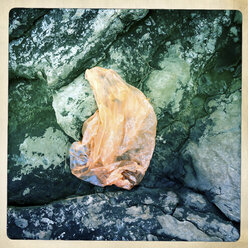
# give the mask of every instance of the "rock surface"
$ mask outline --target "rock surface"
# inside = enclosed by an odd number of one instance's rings
[[[240,221],[240,175],[241,163],[240,159],[241,155],[241,137],[240,133],[241,125],[241,96],[239,90],[227,97],[220,97],[210,100],[206,107],[210,114],[206,117],[197,121],[195,126],[191,129],[191,138],[184,151],[184,157],[193,163],[190,164],[184,163],[186,172],[184,182],[185,180],[186,185],[198,190],[204,191],[208,193],[212,200],[226,216],[235,221]],[[206,126],[203,134],[199,137],[195,134],[202,126]]]
[[[21,9],[15,8],[10,11],[9,16],[9,34],[10,40],[16,39],[21,37],[21,36],[25,35],[25,32],[32,28],[35,22],[49,12],[49,9]]]
[[[90,116],[94,114],[97,109],[96,103],[91,89],[88,82],[84,78],[84,74],[82,74],[71,83],[70,84],[59,89],[53,96],[53,102],[52,104],[55,111],[56,117],[58,123],[65,132],[68,135],[76,140],[80,140],[82,128],[82,123],[87,120]]]
[[[109,45],[116,39],[117,35],[123,32],[128,27],[130,23],[140,20],[147,14],[147,10],[103,9],[104,10],[76,9],[53,9],[42,18],[37,21],[34,26],[25,36],[10,42],[9,50],[10,60],[9,64],[10,76],[16,76],[31,79],[38,77],[44,78],[50,87],[58,87],[69,82],[86,69],[94,64],[105,56],[104,52]]]
[[[211,218],[209,214],[205,213],[204,217],[189,212],[183,217],[179,216],[182,220],[177,219],[177,215],[172,213],[180,209],[180,197],[174,192],[170,190],[160,189],[148,189],[140,187],[130,192],[108,192],[66,199],[62,201],[55,202],[45,206],[24,208],[9,208],[8,215],[8,236],[11,238],[34,239],[60,239],[73,240],[77,239],[90,240],[171,240],[206,241],[222,241],[237,240],[239,236],[238,230],[228,222],[220,219],[212,213]],[[210,228],[201,225],[205,217],[204,224],[208,224]]]
[[[240,204],[240,156],[241,86],[241,29],[242,15],[237,11],[136,10],[60,9],[14,9],[10,11],[9,88],[8,195],[8,234],[11,239],[85,239],[114,240],[177,240],[234,241],[239,238]],[[138,88],[149,98],[158,118],[156,145],[152,160],[144,178],[139,186],[130,191],[125,191],[115,187],[100,188],[82,181],[73,176],[69,169],[68,148],[73,141],[81,139],[81,130],[83,122],[96,111],[96,106],[92,92],[84,76],[85,69],[98,66],[114,69],[129,83]]]

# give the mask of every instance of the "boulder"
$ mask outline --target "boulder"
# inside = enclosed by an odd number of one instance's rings
[[[230,222],[225,221],[217,216],[219,215],[208,212],[203,213],[187,208],[182,208],[178,207],[175,211],[173,215],[174,219],[170,217],[170,221],[177,222],[181,226],[186,226],[192,224],[199,230],[203,233],[211,237],[215,237],[217,242],[219,238],[224,241],[237,241],[240,237],[238,229]],[[190,226],[189,229],[183,231],[183,233],[178,232],[177,235],[188,235],[189,238],[192,234],[188,234],[188,231],[193,229]],[[196,239],[200,240],[200,236]],[[165,221],[164,219],[161,221]]]
[[[182,205],[179,200],[180,197],[176,191],[161,188],[159,189],[150,189],[142,187],[138,187],[129,192],[125,191],[115,192],[107,192],[77,197],[73,197],[41,206],[21,208],[10,207],[8,210],[8,238],[15,239],[19,238],[24,239],[81,240],[114,240],[131,241],[140,240],[144,241],[159,240],[170,241],[174,240],[189,241],[233,241],[237,240],[239,234],[236,228],[226,221],[217,217],[212,213],[207,212],[197,219],[197,215],[193,215],[192,210],[187,209],[188,205]],[[180,216],[181,209],[189,214],[184,217]]]
[[[149,240],[236,241],[239,237],[240,205],[240,154],[241,58],[241,42],[242,18],[239,11],[157,10],[69,9],[12,9],[10,14],[9,75],[8,172],[8,237],[15,239],[78,239],[101,240]],[[158,121],[155,152],[143,181],[129,192],[113,186],[101,188],[82,181],[72,175],[69,168],[68,148],[73,141],[81,139],[81,129],[84,121],[97,110],[93,94],[84,76],[85,70],[94,66],[99,66],[113,69],[118,72],[125,81],[138,88],[148,97],[156,112]]]
[[[23,77],[28,79],[43,78],[49,86],[57,88],[69,83],[88,68],[95,64],[100,60],[105,57],[105,51],[112,43],[120,33],[124,32],[129,25],[141,19],[147,14],[148,10],[109,9],[53,9],[36,22],[34,26],[30,29],[21,37],[10,42],[9,49],[9,71],[11,77]]]
[[[44,82],[37,80],[19,80],[12,81],[9,87],[9,106],[8,139],[8,202],[12,205],[32,205],[43,204],[59,198],[79,192],[83,194],[86,192],[91,192],[92,188],[86,183],[84,187],[82,182],[71,175],[69,168],[69,147],[71,143],[68,137],[61,129],[57,123],[52,104],[52,96]]]
[[[236,221],[240,221],[240,194],[241,152],[241,92],[237,90],[229,96],[216,97],[208,102],[206,107],[209,115],[204,118],[197,120],[196,125],[191,129],[190,138],[182,153],[185,160],[184,166],[185,172],[184,181],[186,185],[195,189],[205,192],[220,210],[230,219]]]

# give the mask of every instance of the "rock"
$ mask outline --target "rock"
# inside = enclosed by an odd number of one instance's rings
[[[113,43],[108,52],[108,54],[104,60],[99,63],[99,66],[109,68],[114,70],[126,81],[131,84],[135,86],[141,86],[141,84],[150,72],[153,69],[149,63],[153,61],[153,56],[161,45],[161,42],[163,45],[163,40],[173,32],[176,27],[178,23],[175,18],[175,22],[171,22],[170,19],[175,17],[170,12],[164,12],[153,10],[148,13],[143,20],[129,30]]]
[[[27,227],[28,225],[28,221],[26,219],[20,218],[19,219],[15,219],[15,222],[16,226],[17,226],[23,229]]]
[[[92,89],[90,87],[89,83],[84,78],[84,74],[82,74],[71,83],[70,84],[59,89],[53,96],[53,102],[52,104],[55,111],[56,117],[58,123],[65,132],[68,135],[76,140],[79,140],[82,134],[81,134],[83,122],[87,120],[97,109],[96,103],[94,98]]]
[[[100,10],[96,9],[53,9],[41,19],[23,36],[10,42],[9,52],[10,58],[9,67],[11,77],[22,77],[32,79],[39,77],[44,78],[50,87],[59,87],[70,82],[72,80],[105,56],[105,51],[116,38],[118,34],[122,33],[131,23],[141,19],[147,14],[148,10],[104,9]]]
[[[68,137],[61,129],[58,124],[52,106],[52,93],[47,88],[46,83],[40,80],[11,80],[9,87],[9,107],[8,140],[8,203],[12,205],[32,205],[43,204],[75,193],[82,194],[91,192],[95,188],[86,183],[81,182],[72,175],[69,168],[69,154],[68,152],[71,142]]]
[[[215,52],[215,47],[229,22],[229,25],[232,17],[230,12],[218,11],[209,12],[195,11],[191,12],[187,11],[171,11],[152,10],[139,22],[115,41],[108,51],[106,58],[101,61],[98,66],[110,68],[116,71],[129,83],[144,89],[143,81],[149,76],[150,72],[157,69],[161,69],[159,65],[160,60],[164,60],[164,56],[166,52],[167,59],[171,56],[170,51],[176,50],[178,56],[192,66],[192,71],[198,71],[199,67],[204,68],[205,65]]]
[[[221,220],[217,217],[214,218],[213,215],[207,215],[203,217],[199,215],[195,214],[190,214],[189,212],[186,219],[197,226],[197,227],[205,232],[209,235],[218,237],[224,240],[225,241],[236,241],[240,238],[239,232],[234,226]]]
[[[239,238],[240,194],[240,158],[241,44],[242,17],[238,11],[138,10],[59,9],[45,10],[13,9],[10,15],[9,107],[8,156],[8,236],[15,239],[78,239],[101,240],[186,240],[235,241]],[[82,124],[96,109],[92,92],[84,78],[85,69],[96,65],[116,70],[127,82],[137,87],[148,97],[156,110],[158,121],[156,143],[154,154],[146,174],[139,186],[130,191],[125,191],[112,186],[104,188],[93,186],[77,179],[69,172],[67,152],[69,144],[80,138]]]
[[[186,206],[196,211],[201,212],[206,212],[213,211],[213,209],[211,205],[209,203],[207,199],[204,195],[194,192],[188,189],[183,188],[183,189],[180,190],[180,195],[182,199],[184,206]]]
[[[21,161],[18,161],[16,165],[20,165],[22,168],[22,173],[26,175],[31,173],[33,169],[42,166],[44,170],[48,169],[51,165],[58,166],[64,161],[67,154],[70,143],[69,144],[68,139],[61,131],[57,130],[54,131],[50,126],[46,131],[42,137],[27,137],[24,141],[20,146],[20,153]]]
[[[150,99],[159,118],[161,116],[161,112],[165,111],[165,107],[170,107],[172,114],[180,110],[180,103],[182,99],[184,92],[187,88],[190,89],[193,85],[190,79],[190,66],[183,60],[177,57],[172,56],[164,59],[160,64],[163,70],[155,70],[151,72],[146,82],[146,85],[148,89],[148,93],[147,94]]]
[[[184,166],[186,173],[183,181],[189,186],[198,190],[205,191],[218,208],[230,219],[236,221],[240,221],[240,176],[241,162],[240,158],[241,154],[241,132],[240,128],[241,122],[241,100],[240,91],[236,91],[228,97],[222,96],[209,101],[206,108],[210,114],[206,117],[197,121],[195,126],[191,129],[191,137],[183,153],[186,162]],[[204,126],[202,134],[198,131]]]
[[[9,204],[28,205],[40,204],[49,202],[49,201],[70,195],[75,193],[81,184],[80,180],[78,180],[70,173],[68,151],[70,144],[67,137],[59,130],[49,127],[41,137],[27,137],[19,147],[20,154],[13,155],[9,158],[8,189],[8,198]],[[92,187],[86,184],[82,192],[91,192]]]
[[[162,213],[160,209],[152,204],[159,204],[155,199],[160,195],[157,190],[152,195],[150,190],[137,190],[140,191],[133,194],[123,194],[120,192],[113,192],[101,193],[79,197],[76,197],[39,207],[13,208],[9,208],[8,215],[8,236],[13,239],[17,238],[28,239],[66,239],[97,240],[147,240],[147,235],[154,233],[153,231],[160,227],[154,216]],[[27,216],[30,224],[21,231],[16,227],[15,222],[22,216]],[[140,201],[147,203],[144,206]],[[149,205],[149,200],[154,203]],[[165,196],[168,193],[164,192]]]
[[[60,131],[49,128],[42,137],[27,137],[24,142],[20,146],[20,155],[11,156],[9,159],[8,168],[8,203],[11,205],[32,205],[43,204],[59,198],[62,198],[74,194],[87,194],[95,191],[94,187],[87,183],[81,181],[72,175],[69,169],[69,159],[66,154],[69,143],[66,142],[68,138]]]
[[[8,129],[9,133],[9,141],[11,141],[9,146],[10,154],[15,153],[19,146],[27,135],[39,135],[47,128],[51,126],[58,127],[52,106],[51,105],[52,98],[50,92],[48,91],[45,83],[39,80],[11,80],[9,87],[9,117],[9,125]]]
[[[169,215],[165,215],[163,216],[157,216],[158,220],[162,227],[162,229],[159,229],[158,232],[160,234],[164,234],[169,236],[176,237],[182,240],[193,241],[220,241],[222,240],[216,237],[210,237],[195,227],[191,222],[185,221],[179,221],[175,218]]]
[[[224,241],[237,241],[239,238],[239,232],[231,223],[220,218],[215,214],[209,211],[205,213],[204,214],[194,210],[183,207],[179,207],[174,211],[173,215],[177,220],[182,221],[187,221],[191,223],[197,227],[200,230],[210,236],[218,238]]]
[[[10,10],[9,15],[9,35],[10,41],[14,39],[20,38],[23,35],[30,29],[31,29],[37,20],[42,17],[50,11],[49,9],[33,9],[35,8],[29,9],[21,9],[15,8]]]
[[[78,197],[73,197],[42,206],[20,208],[10,207],[8,210],[8,236],[13,239],[58,239],[69,240],[73,239],[86,240],[168,240],[211,241],[222,241],[225,235],[230,235],[230,238],[236,237],[237,231],[231,224],[219,219],[212,218],[211,223],[204,222],[205,219],[210,220],[209,213],[205,214],[200,221],[194,221],[192,215],[192,210],[186,208],[179,204],[177,193],[171,190],[159,189],[150,189],[142,187],[138,187],[129,192],[125,191],[109,192],[100,193]],[[16,227],[15,222],[24,216],[29,220],[29,225],[24,227]],[[173,217],[181,208],[188,213],[185,217]],[[201,225],[201,223],[206,224],[208,228]],[[217,230],[220,226],[221,230]]]

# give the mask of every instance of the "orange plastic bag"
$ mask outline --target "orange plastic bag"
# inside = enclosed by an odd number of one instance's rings
[[[72,173],[77,177],[83,180],[99,186],[114,185],[126,189],[130,189],[141,181],[149,165],[155,146],[155,141],[157,120],[153,108],[147,99],[141,91],[123,81],[119,75],[113,70],[96,67],[85,71],[85,77],[89,82],[93,91],[98,108],[94,115],[85,121],[82,130],[83,137],[81,141],[73,143],[70,150],[70,165]]]

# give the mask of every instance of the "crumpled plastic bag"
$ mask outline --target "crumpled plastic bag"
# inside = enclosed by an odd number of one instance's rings
[[[142,92],[136,88],[126,83],[114,70],[95,67],[94,68],[86,70],[85,77],[89,82],[93,91],[98,108],[94,115],[85,121],[82,128],[82,133],[83,137],[81,141],[73,143],[70,149],[70,166],[72,174],[83,180],[99,186],[114,185],[126,189],[130,189],[141,181],[148,167],[154,151],[157,121],[153,108]]]

